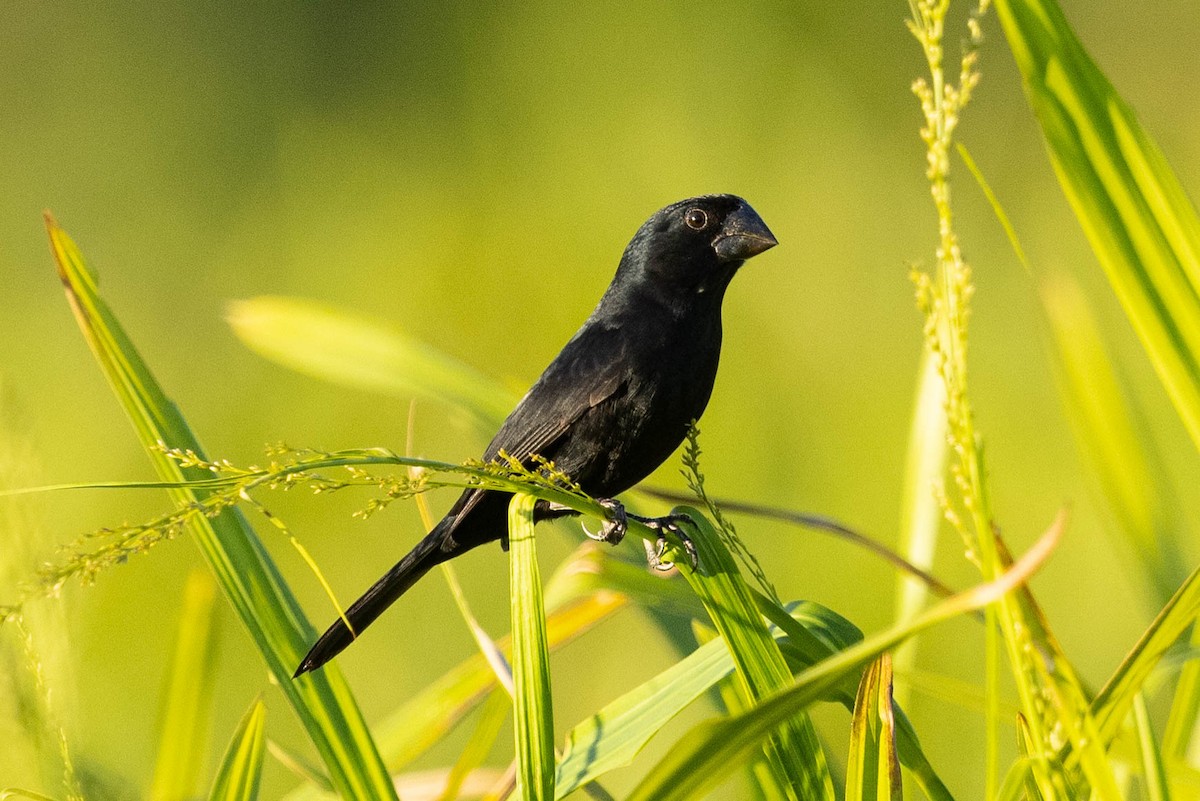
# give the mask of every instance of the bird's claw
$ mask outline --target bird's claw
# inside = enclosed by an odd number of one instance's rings
[[[691,538],[678,526],[679,522],[691,520],[685,515],[670,515],[660,518],[635,518],[659,533],[654,546],[645,541],[647,560],[651,568],[660,572],[667,572],[675,568],[675,563],[662,559],[670,545],[665,533],[670,532],[677,537],[687,553],[693,570],[698,568],[698,555],[696,547]]]
[[[600,530],[594,533],[582,526],[585,535],[594,540],[607,543],[614,546],[620,543],[626,535],[628,527],[628,515],[623,505],[618,501],[611,499],[598,499],[598,503],[610,512],[611,517],[603,522]]]
[[[658,535],[654,545],[645,542],[648,563],[655,571],[666,572],[674,569],[675,563],[662,559],[670,546],[667,536],[668,531],[676,536],[686,552],[693,570],[698,567],[698,554],[695,544],[687,534],[677,524],[684,521],[691,522],[689,517],[679,514],[660,517],[644,517],[627,512],[621,502],[611,499],[597,499],[597,502],[609,512],[610,518],[602,523],[601,529],[597,532],[590,531],[586,526],[582,526],[585,535],[591,539],[615,545],[621,542],[627,533],[629,519],[633,519],[656,531]]]

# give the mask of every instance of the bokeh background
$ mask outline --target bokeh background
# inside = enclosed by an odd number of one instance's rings
[[[921,334],[908,269],[931,264],[936,232],[910,84],[925,65],[904,25],[906,3],[763,2],[284,4],[13,3],[5,4],[0,25],[0,420],[4,481],[16,485],[151,478],[148,465],[74,325],[53,272],[40,215],[48,207],[83,247],[117,313],[212,455],[250,463],[270,441],[326,448],[405,445],[406,403],[322,384],[263,361],[236,341],[224,319],[228,301],[270,293],[313,298],[389,322],[522,390],[591,311],[632,231],[657,207],[694,193],[735,192],[748,198],[782,243],[746,267],[725,300],[726,342],[717,388],[703,422],[706,472],[713,493],[832,516],[889,544],[895,541]],[[1039,275],[1024,273],[976,185],[956,164],[957,227],[977,282],[970,376],[999,524],[1020,550],[1068,503],[1073,521],[1059,552],[1033,583],[1057,632],[1087,682],[1103,682],[1155,611],[1122,566],[1128,562],[1072,441],[1057,392],[1036,287],[1044,276],[1066,272],[1082,284],[1150,416],[1173,483],[1196,487],[1197,463],[1056,185],[996,19],[986,18],[981,84],[959,131],[1012,217]],[[115,797],[138,797],[149,786],[160,690],[187,572],[201,562],[190,542],[180,539],[64,595],[68,636],[39,642],[73,757]],[[1063,0],[1084,42],[1162,146],[1187,187],[1200,187],[1200,61],[1194,57],[1200,5],[1185,1]],[[474,649],[437,576],[422,584],[341,660],[369,719],[377,720]],[[823,536],[736,517],[783,597],[816,599],[872,631],[893,619],[894,573],[871,556]],[[346,600],[368,584],[421,534],[415,509],[399,506],[365,523],[351,520],[355,499],[270,498]],[[672,662],[672,650],[641,615],[629,612],[555,657],[556,716],[562,730]],[[0,499],[12,549],[0,603],[61,543],[96,527],[149,518],[167,506],[159,493],[124,491]],[[932,759],[960,798],[978,797],[983,772],[981,715],[962,702],[918,693],[909,706]],[[222,619],[214,759],[251,699],[266,687],[265,672],[245,634],[229,614]],[[964,620],[922,638],[920,668],[977,684],[983,659],[980,627]],[[460,560],[470,599],[493,633],[506,630],[507,565],[494,547]],[[419,406],[415,451],[453,462],[476,454],[484,442],[446,408]],[[5,721],[0,785],[40,786],[17,719]],[[332,616],[327,601],[284,541],[261,530],[319,625]],[[267,688],[270,736],[304,752],[304,738],[278,692]],[[957,587],[973,580],[956,537],[945,536],[936,571]],[[548,571],[578,534],[566,524],[542,549]],[[825,709],[817,717],[833,743],[842,742],[849,715]],[[295,781],[269,760],[265,797],[277,797]],[[679,488],[677,459],[656,473],[653,483]],[[443,765],[458,753],[453,739],[421,764]]]

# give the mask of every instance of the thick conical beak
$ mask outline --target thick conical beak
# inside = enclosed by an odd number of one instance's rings
[[[719,258],[723,261],[745,260],[761,253],[778,244],[777,240],[757,213],[747,204],[743,203],[727,217],[721,230],[713,242],[713,247]]]

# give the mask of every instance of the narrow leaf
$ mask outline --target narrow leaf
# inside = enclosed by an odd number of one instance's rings
[[[704,605],[714,625],[729,647],[748,698],[758,701],[790,685],[793,677],[761,614],[755,596],[743,578],[735,560],[709,521],[698,510],[680,506],[671,513],[685,516],[694,522],[694,541],[698,555],[699,570],[683,569],[683,574]],[[797,709],[785,726],[770,734],[767,750],[768,760],[790,792],[800,799],[833,799],[833,787],[824,752],[811,722],[801,709]]]
[[[907,638],[933,625],[993,603],[1029,578],[1053,550],[1062,532],[1065,520],[1061,517],[1024,556],[995,580],[941,602],[915,619],[874,635],[800,674],[791,686],[764,699],[750,712],[701,724],[688,733],[633,791],[627,801],[678,801],[700,797],[742,764],[780,725],[839,685],[849,675]]]
[[[512,704],[510,695],[494,691],[481,710],[475,729],[449,774],[444,788],[437,801],[453,801],[458,798],[465,783],[469,776],[483,765],[500,733]]]
[[[787,801],[788,795],[786,788],[780,786],[776,772],[768,762],[763,752],[754,755],[749,764],[742,769],[752,801]],[[746,694],[744,686],[735,680],[731,673],[717,681],[716,690],[725,714],[740,714],[752,708],[753,704]],[[719,639],[717,631],[696,619],[692,624],[693,634],[698,644],[703,646]],[[732,673],[732,663],[730,659],[730,670]]]
[[[184,589],[183,609],[175,648],[168,671],[162,711],[159,726],[159,744],[150,796],[151,801],[187,801],[198,795],[200,773],[208,751],[212,705],[215,686],[216,644],[217,629],[214,616],[215,585],[209,573],[197,570],[189,576]]]
[[[262,356],[297,371],[344,386],[401,396],[430,398],[471,413],[488,431],[496,429],[515,403],[513,395],[487,376],[422,342],[382,324],[365,319],[353,312],[331,308],[308,300],[283,297],[261,297],[230,303],[226,320],[243,343]]]
[[[846,801],[898,801],[902,796],[902,787],[895,741],[895,720],[892,696],[892,673],[890,656],[885,652],[864,671],[857,695],[851,727],[846,787]]]
[[[1023,76],[1027,96],[1041,125],[1056,174],[1077,217],[1114,290],[1194,442],[1200,447],[1200,218],[1160,150],[1080,43],[1055,0],[997,0],[997,9],[1011,49]]]
[[[922,354],[920,376],[909,433],[901,515],[900,548],[910,563],[927,571],[931,569],[942,519],[942,510],[935,492],[941,485],[946,463],[947,444],[944,382],[938,370],[938,364],[927,346]],[[897,620],[913,619],[924,606],[928,597],[926,584],[904,573],[897,576]],[[896,666],[903,674],[915,666],[917,640],[913,639],[902,645],[895,654]],[[902,683],[896,692],[902,704],[907,697],[907,690]]]
[[[228,747],[218,771],[209,797],[210,801],[254,801],[258,795],[265,749],[264,725],[265,721],[265,707],[260,698],[251,707],[244,716]]]
[[[1177,683],[1170,713],[1163,737],[1163,750],[1172,760],[1182,760],[1186,757],[1200,711],[1200,659],[1192,658],[1184,665]],[[1200,650],[1200,626],[1193,625],[1189,644],[1193,650]]]
[[[1142,775],[1145,787],[1145,796],[1148,801],[1170,801],[1171,797],[1164,762],[1151,723],[1144,695],[1139,693],[1134,704],[1134,714],[1141,759]]]
[[[1092,705],[1092,713],[1096,720],[1102,743],[1108,743],[1115,737],[1151,672],[1167,651],[1195,621],[1200,613],[1200,568],[1193,572],[1159,614],[1096,697]]]
[[[498,688],[495,672],[481,653],[475,653],[400,706],[374,727],[376,739],[386,764],[391,771],[399,772],[442,740],[449,731]],[[548,643],[552,651],[574,640],[627,605],[623,596],[603,591],[582,599],[567,602],[563,607],[551,611],[547,620]],[[306,784],[298,787],[285,797],[286,801],[309,801],[326,797],[316,787]],[[511,653],[510,638],[505,636],[496,642],[504,654]]]
[[[628,764],[647,742],[671,719],[722,678],[732,673],[734,664],[724,640],[716,639],[697,649],[656,676],[617,699],[575,727],[569,734],[557,771],[556,794],[560,798],[611,770]]]
[[[377,752],[366,725],[338,668],[332,665],[293,681],[291,674],[316,634],[260,540],[240,512],[230,509],[212,518],[192,517],[188,529],[222,589],[305,728],[330,773],[331,780],[344,797],[359,799],[396,799],[395,790]],[[162,480],[172,482],[207,478],[204,470],[183,469],[163,452],[162,445],[204,453],[176,405],[170,401],[99,294],[96,279],[69,236],[47,216],[48,233],[66,295],[81,330]],[[168,492],[177,505],[193,504],[204,490],[175,487]]]
[[[550,686],[549,655],[541,581],[536,557],[533,514],[536,498],[517,493],[510,504],[509,522],[511,607],[513,642],[514,705],[518,795],[524,801],[551,801],[554,797],[554,735]]]
[[[1065,277],[1046,284],[1041,294],[1056,346],[1062,392],[1076,438],[1097,479],[1132,557],[1141,563],[1150,587],[1157,588],[1156,607],[1168,600],[1187,573],[1178,545],[1181,536],[1180,505],[1161,476],[1167,474],[1161,458],[1152,447],[1148,423],[1130,396],[1100,333],[1100,329],[1079,287]]]

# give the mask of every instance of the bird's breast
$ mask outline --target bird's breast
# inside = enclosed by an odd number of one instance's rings
[[[591,495],[609,498],[628,489],[645,478],[669,457],[685,438],[691,421],[700,418],[712,392],[719,359],[720,335],[719,322],[716,327],[692,327],[691,332],[655,331],[650,335],[659,341],[644,342],[633,350],[645,356],[630,365],[620,390],[592,409],[577,424],[585,436],[571,440],[599,444],[585,453],[572,453],[570,446],[555,461]]]

